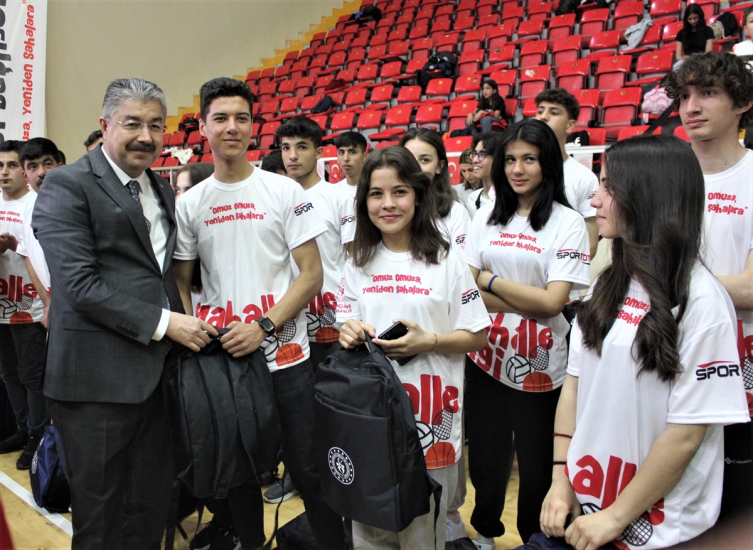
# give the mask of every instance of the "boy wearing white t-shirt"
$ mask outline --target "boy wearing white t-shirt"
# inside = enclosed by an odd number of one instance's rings
[[[352,132],[345,132],[336,138],[334,143],[337,150],[337,154],[338,164],[342,172],[344,179],[339,182],[338,186],[355,200],[355,196],[362,169],[368,155],[368,143],[365,137],[359,133],[350,131]]]
[[[753,152],[742,147],[738,140],[738,130],[748,126],[753,118],[753,74],[747,69],[744,61],[733,55],[711,52],[689,58],[678,71],[671,73],[667,89],[669,96],[680,100],[680,116],[704,175],[706,194],[704,212],[704,239],[702,250],[706,264],[728,293],[735,307],[737,318],[739,360],[743,371],[747,398],[751,415],[753,414],[753,252]],[[750,504],[753,493],[753,436],[751,424],[736,424],[725,428],[725,467],[722,515]]]
[[[266,357],[272,376],[277,406],[284,435],[283,447],[287,470],[302,497],[318,544],[323,548],[344,549],[344,538],[341,518],[333,513],[321,498],[319,476],[313,461],[313,372],[310,361],[304,306],[320,291],[322,278],[321,263],[315,239],[326,230],[311,201],[297,184],[288,178],[254,169],[245,158],[251,135],[253,94],[246,84],[229,78],[217,78],[202,85],[200,132],[208,139],[214,155],[215,169],[213,176],[189,189],[176,204],[178,235],[175,256],[175,275],[185,307],[190,307],[190,283],[196,258],[201,262],[203,289],[195,314],[217,328],[230,328],[221,340],[226,351],[237,358],[260,349]],[[251,506],[242,513],[252,525],[240,525],[234,512],[235,528],[245,549],[260,547],[264,540],[262,500],[259,488],[253,480],[237,490]],[[294,277],[292,261],[298,265],[301,276]],[[233,507],[230,493],[227,502]]]
[[[316,170],[317,162],[322,153],[322,130],[317,123],[305,116],[299,116],[291,119],[276,130],[276,136],[281,145],[282,157],[288,175],[300,185],[313,206],[314,210],[326,225],[326,231],[316,238],[322,263],[323,277],[322,289],[309,304],[305,311],[309,344],[311,351],[311,362],[315,370],[326,357],[333,344],[339,339],[339,325],[336,321],[336,298],[346,259],[345,245],[353,240],[355,228],[354,200],[338,186],[322,180]]]
[[[571,207],[582,215],[585,220],[589,238],[589,243],[591,258],[595,255],[599,239],[598,228],[596,224],[595,211],[590,202],[598,188],[598,179],[594,173],[586,167],[567,154],[565,146],[568,136],[574,129],[580,113],[580,107],[576,98],[566,90],[561,88],[552,88],[538,94],[535,99],[537,110],[536,118],[546,123],[554,132],[559,142],[562,150],[565,186],[565,191]]]
[[[0,240],[0,375],[6,387],[19,431],[0,442],[0,454],[24,449],[16,464],[17,469],[30,469],[34,452],[49,420],[42,388],[47,331],[41,322],[43,315],[43,305],[29,276],[24,258],[16,252],[23,239],[23,220],[31,217],[36,193],[29,191],[24,180],[18,153],[21,142],[9,140],[0,144]]]

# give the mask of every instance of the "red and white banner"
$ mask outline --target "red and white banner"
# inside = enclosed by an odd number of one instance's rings
[[[45,82],[46,60],[47,0],[0,0],[0,143],[6,139],[25,140],[34,137],[45,137]]]

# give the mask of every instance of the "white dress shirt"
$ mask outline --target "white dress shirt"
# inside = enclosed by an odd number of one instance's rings
[[[166,253],[167,240],[169,229],[169,223],[160,205],[160,200],[152,186],[149,178],[144,171],[138,177],[132,178],[110,159],[103,146],[102,152],[118,178],[125,187],[132,180],[138,181],[141,189],[140,196],[141,205],[144,216],[151,222],[151,229],[149,235],[155,257],[159,264],[160,270],[163,270]],[[159,324],[152,337],[153,340],[159,340],[163,338],[169,324],[170,310],[163,308]]]

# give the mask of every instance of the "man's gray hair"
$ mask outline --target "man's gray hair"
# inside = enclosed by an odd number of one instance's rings
[[[111,120],[118,107],[125,101],[134,99],[146,103],[152,101],[158,101],[161,105],[164,117],[166,118],[167,114],[166,98],[164,92],[154,83],[138,78],[126,78],[112,81],[109,85],[106,91],[102,107],[102,117],[107,120]]]

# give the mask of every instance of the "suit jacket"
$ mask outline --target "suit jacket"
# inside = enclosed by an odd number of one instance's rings
[[[163,307],[183,312],[180,296],[172,273],[172,258],[176,240],[173,192],[164,180],[147,170],[149,178],[170,225],[163,270],[155,257],[141,209],[113,171],[99,146],[73,164],[55,169],[48,174],[38,196],[33,215],[34,232],[44,251],[51,275],[51,303],[49,313],[49,334],[44,389],[44,394],[57,400],[120,403],[141,403],[151,395],[159,382],[170,343],[166,336],[160,342],[150,339],[159,324]]]

